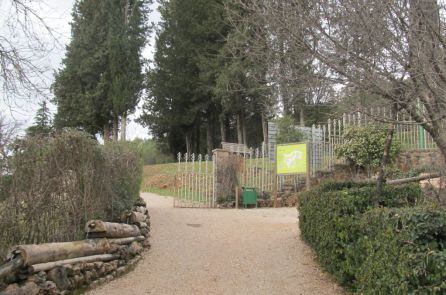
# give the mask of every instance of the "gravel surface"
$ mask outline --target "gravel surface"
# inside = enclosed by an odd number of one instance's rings
[[[299,239],[296,208],[234,210],[204,209],[172,209],[173,199],[145,193],[142,195],[148,203],[152,226],[151,249],[144,253],[144,258],[132,272],[92,291],[89,294],[213,294],[343,294],[342,289],[333,282],[320,268],[314,260],[314,253]]]

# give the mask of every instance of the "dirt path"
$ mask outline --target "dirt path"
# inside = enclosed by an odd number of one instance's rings
[[[137,266],[135,270],[126,275],[92,291],[90,294],[217,294],[342,294],[342,290],[323,273],[313,261],[312,252],[299,238],[295,208],[235,210],[199,209],[172,209],[172,199],[150,194],[142,194],[149,204],[152,226],[152,248],[144,254],[144,258]]]

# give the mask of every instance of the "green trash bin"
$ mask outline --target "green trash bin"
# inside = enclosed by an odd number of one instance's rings
[[[254,187],[243,187],[243,195],[242,193],[243,200],[243,205],[245,209],[247,206],[248,205],[255,205],[257,209],[257,195],[256,188]]]

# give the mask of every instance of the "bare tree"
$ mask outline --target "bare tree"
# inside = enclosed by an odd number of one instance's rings
[[[446,89],[446,41],[445,20],[446,10],[444,4],[433,0],[292,0],[286,1],[287,5],[277,5],[281,0],[238,0],[246,9],[257,15],[257,20],[265,24],[272,31],[271,38],[275,38],[277,32],[281,31],[287,39],[287,43],[304,52],[311,52],[311,56],[329,69],[326,73],[315,73],[338,85],[352,85],[360,90],[386,99],[389,109],[395,104],[407,113],[430,134],[440,149],[445,160],[446,156]],[[275,48],[271,46],[269,55],[277,53]],[[295,50],[288,53],[294,55]]]
[[[51,29],[46,23],[42,17],[38,15],[36,7],[43,1],[40,0],[8,0],[0,4],[2,11],[0,18],[2,25],[0,32],[0,81],[3,91],[3,99],[8,105],[19,97],[26,97],[32,94],[42,94],[47,88],[45,74],[49,70],[44,64],[43,60],[54,47],[57,43],[56,39]]]
[[[2,114],[0,114],[0,178],[8,169],[8,165],[7,160],[10,153],[9,152],[11,147],[10,146],[16,138],[18,130],[18,126],[16,122],[9,122],[4,118]]]
[[[243,58],[254,59],[266,65],[267,70],[266,78],[285,115],[294,117],[301,125],[305,125],[305,117],[304,110],[306,106],[326,102],[333,98],[333,84],[326,79],[330,70],[326,65],[317,60],[311,50],[301,45],[307,34],[304,26],[293,26],[293,37],[289,33],[290,29],[283,24],[292,14],[298,14],[298,5],[292,1],[272,0],[229,0],[227,6],[228,16],[232,29],[240,31],[255,27],[255,34],[250,36],[251,40],[247,41],[250,50],[244,50],[240,48],[240,44],[235,44],[234,52],[238,55],[245,55]],[[238,10],[233,9],[238,6]]]

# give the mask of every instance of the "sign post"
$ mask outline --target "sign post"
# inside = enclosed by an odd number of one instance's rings
[[[277,175],[306,174],[306,188],[309,189],[310,187],[310,145],[307,143],[294,143],[292,144],[285,144],[277,145],[276,158]]]

